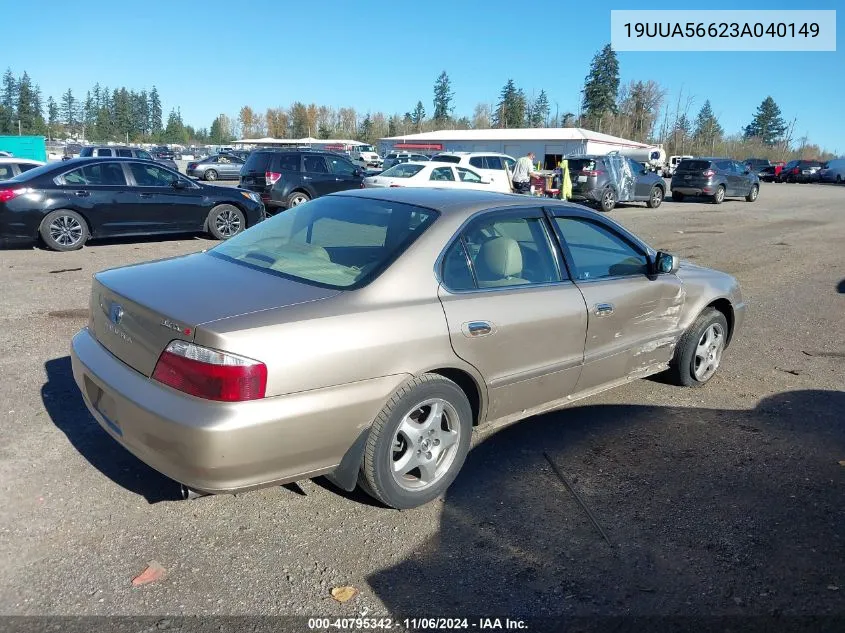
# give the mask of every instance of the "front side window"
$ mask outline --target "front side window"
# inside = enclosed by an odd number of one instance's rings
[[[589,280],[623,276],[648,275],[648,263],[646,255],[612,230],[602,225],[582,218],[570,217],[557,217],[555,221],[574,268],[573,273],[576,280]]]
[[[152,160],[152,156],[147,152],[140,149],[137,153],[137,157],[141,159],[150,160]]]
[[[423,169],[422,165],[406,163],[400,163],[390,168],[381,173],[380,176],[392,178],[409,178],[417,174]]]
[[[477,184],[481,184],[482,180],[480,176],[476,173],[468,169],[459,167],[456,168],[459,177],[462,182]]]
[[[491,218],[479,218],[461,233],[461,241],[470,264],[474,283],[479,288],[495,288],[555,282],[561,279],[555,260],[550,240],[542,217],[502,216]],[[459,271],[460,260],[458,255],[450,252],[446,255],[451,258],[448,263],[450,271],[446,269],[447,263],[444,258],[443,279],[447,286],[456,290],[467,289],[463,287],[452,287],[446,282],[447,276],[454,279],[461,279],[464,286],[467,282],[466,274]]]
[[[513,172],[516,162],[514,159],[505,157],[502,159],[504,163],[507,170]]]
[[[167,170],[153,164],[135,163],[129,163],[130,170],[136,182],[137,186],[146,187],[168,187],[179,178],[177,175]]]
[[[331,158],[328,160],[331,173],[344,177],[351,177],[355,175],[356,167],[349,162],[340,158]]]
[[[265,221],[212,249],[211,254],[247,266],[303,282],[341,289],[364,285],[379,274],[432,224],[438,214],[434,211],[407,204],[352,197],[332,196],[313,200],[307,204],[294,207]]]
[[[440,167],[432,170],[430,178],[431,181],[455,181],[454,173],[450,167]]]

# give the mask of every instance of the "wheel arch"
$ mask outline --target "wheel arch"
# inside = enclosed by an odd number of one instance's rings
[[[703,309],[713,308],[722,313],[726,320],[728,325],[728,329],[726,347],[730,345],[734,331],[735,319],[733,305],[729,299],[722,297],[712,301]]]
[[[94,236],[91,220],[84,211],[67,207],[60,206],[53,209],[51,209],[45,212],[38,221],[35,227],[35,239],[41,242],[40,230],[47,216],[56,211],[69,211],[78,214],[86,224],[89,239]]]
[[[486,414],[486,389],[482,390],[477,379],[466,370],[453,367],[442,367],[428,370],[423,373],[437,374],[457,384],[465,394],[470,403],[473,417],[473,426],[478,426],[484,418]]]

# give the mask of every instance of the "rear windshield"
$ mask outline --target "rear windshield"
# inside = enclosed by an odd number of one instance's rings
[[[596,165],[596,161],[593,159],[571,159],[567,161],[570,172],[589,171],[595,170]]]
[[[431,161],[439,162],[454,163],[460,163],[460,157],[456,156],[448,155],[436,155],[431,158]]]
[[[259,152],[253,152],[248,157],[243,169],[244,173],[262,173],[268,171],[278,172],[287,171],[300,171],[300,162],[301,154],[295,153]]]
[[[319,198],[295,207],[264,221],[210,250],[209,254],[240,264],[305,283],[339,289],[350,289],[362,286],[376,277],[431,225],[438,215],[435,211],[402,203],[347,196],[334,195]]]
[[[423,166],[409,163],[400,163],[386,170],[379,175],[394,178],[409,178],[420,172],[423,168]]]
[[[56,167],[56,163],[48,163],[28,170],[10,179],[3,181],[5,185],[18,182],[25,182],[37,178],[42,175],[57,171]]]
[[[802,161],[801,164],[802,167],[820,167],[821,163],[818,161],[807,160],[809,161]]]
[[[677,171],[703,171],[709,169],[711,166],[711,161],[701,160],[683,160],[678,166]]]

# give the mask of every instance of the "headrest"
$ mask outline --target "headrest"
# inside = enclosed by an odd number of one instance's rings
[[[523,263],[521,250],[516,240],[506,237],[498,237],[485,242],[482,246],[479,253],[479,258],[483,263],[485,268],[494,276],[504,278],[518,276],[522,273]]]

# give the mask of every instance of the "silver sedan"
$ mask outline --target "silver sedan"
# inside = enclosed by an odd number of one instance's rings
[[[220,179],[239,179],[241,169],[245,162],[240,158],[236,156],[227,154],[219,154],[210,156],[202,160],[189,163],[186,169],[186,174],[190,177],[198,178],[202,180],[213,181]]]

